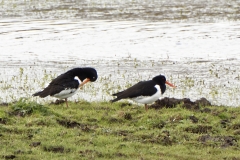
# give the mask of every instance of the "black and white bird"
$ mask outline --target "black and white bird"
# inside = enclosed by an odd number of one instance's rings
[[[85,84],[90,81],[92,82],[96,81],[98,77],[97,72],[94,68],[87,67],[85,68],[75,68],[68,71],[67,72],[60,75],[56,78],[52,80],[52,81],[46,88],[41,91],[34,93],[33,96],[38,96],[42,98],[49,96],[52,96],[61,99],[65,99],[67,108],[68,106],[67,98],[73,96],[79,88],[80,88]]]
[[[166,85],[164,84],[168,84],[170,86],[175,88],[175,86],[166,80],[165,76],[161,75],[158,75],[151,80],[145,81],[141,81],[129,88],[123,91],[113,94],[113,96],[117,96],[118,97],[110,101],[113,102],[115,102],[122,99],[127,99],[127,98],[131,99],[136,102],[139,103],[145,104],[145,109],[148,110],[148,108],[147,104],[153,103],[154,102],[160,98],[161,94],[163,94],[166,90]]]

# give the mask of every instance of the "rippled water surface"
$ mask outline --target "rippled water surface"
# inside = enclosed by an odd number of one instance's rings
[[[116,1],[108,1],[104,0],[94,1],[40,1],[2,1],[0,3],[0,40],[0,85],[1,93],[0,102],[8,102],[16,100],[20,97],[31,97],[31,94],[46,86],[52,78],[74,67],[92,66],[98,70],[99,78],[97,82],[85,85],[84,90],[73,96],[71,100],[85,99],[89,101],[111,99],[110,94],[125,88],[141,80],[147,80],[161,73],[165,75],[168,80],[178,86],[175,90],[168,87],[164,96],[179,98],[189,98],[193,100],[203,97],[207,98],[215,105],[239,106],[240,78],[239,74],[240,66],[240,42],[239,1],[206,1],[175,1]],[[49,101],[55,98],[47,98],[40,101]]]
[[[232,20],[237,21],[240,17],[240,1],[236,0],[166,0],[40,0],[42,1],[34,0],[0,0],[0,5],[1,17],[5,17],[10,18],[14,17],[33,18],[69,18],[74,19],[78,18],[83,19],[110,19],[114,20],[118,19],[129,20],[137,20],[176,21],[208,22],[212,22],[222,20]]]

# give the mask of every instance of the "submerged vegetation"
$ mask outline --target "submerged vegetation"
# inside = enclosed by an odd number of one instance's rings
[[[240,66],[234,61],[229,61],[230,65],[225,62],[225,64],[215,61],[196,61],[182,62],[166,60],[160,61],[139,60],[129,57],[118,60],[112,60],[108,61],[92,60],[81,61],[81,66],[77,66],[75,67],[93,66],[99,73],[99,77],[96,83],[90,83],[86,86],[70,99],[77,101],[84,99],[88,101],[107,101],[112,98],[111,94],[125,89],[142,80],[148,80],[157,75],[164,74],[168,80],[177,86],[177,89],[168,88],[164,95],[168,97],[197,99],[198,98],[205,97],[216,105],[223,105],[237,107],[239,106],[239,99],[240,85],[239,76],[236,71]],[[18,101],[20,97],[26,97],[39,102],[48,102],[54,98],[48,97],[44,99],[34,98],[33,99],[32,94],[47,86],[52,79],[71,68],[67,64],[58,64],[57,68],[53,66],[44,68],[36,66],[24,67],[20,67],[19,70],[8,68],[1,73],[0,82],[0,103]],[[235,68],[231,67],[233,64]]]
[[[66,108],[64,104],[47,104],[43,105],[27,99],[20,99],[19,101],[8,104],[2,104],[0,107],[0,159],[50,159],[54,160],[67,159],[164,159],[227,159],[236,160],[240,159],[239,151],[240,147],[240,108],[235,108],[216,106],[205,106],[201,104],[194,108],[188,107],[182,103],[178,103],[169,108],[169,106],[157,108],[158,102],[152,105],[146,113],[143,107],[131,104],[127,102],[112,103],[104,102],[94,102],[90,103],[85,101],[74,102],[70,103],[70,107]]]

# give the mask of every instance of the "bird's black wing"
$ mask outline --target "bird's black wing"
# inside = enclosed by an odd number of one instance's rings
[[[49,95],[51,95],[51,96],[55,94],[59,93],[63,90],[68,89],[73,89],[73,88],[77,89],[79,86],[79,82],[76,80],[72,80],[74,81],[68,81],[62,84],[55,84],[47,87],[47,88],[49,87],[50,89]]]
[[[62,74],[57,77],[58,78],[53,79],[51,83],[42,91],[38,92],[32,95],[35,96],[45,97],[49,95],[51,96],[60,92],[63,90],[70,88],[76,88],[76,90],[79,86],[79,82],[72,77],[65,74]]]
[[[49,86],[54,85],[61,85],[69,82],[74,81],[74,77],[69,75],[70,74],[65,73],[63,74],[62,74],[57,77],[50,82]]]
[[[117,98],[111,101],[113,102],[117,101],[121,99],[127,98],[131,98],[141,96],[150,96],[154,94],[158,90],[153,86],[157,85],[152,81],[142,81],[125,90],[117,93],[113,94],[113,96],[117,96]]]

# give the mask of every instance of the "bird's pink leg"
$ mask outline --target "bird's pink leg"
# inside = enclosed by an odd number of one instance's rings
[[[68,108],[68,103],[67,98],[65,98],[66,105]]]
[[[146,103],[145,106],[145,110],[148,111],[148,107]]]

